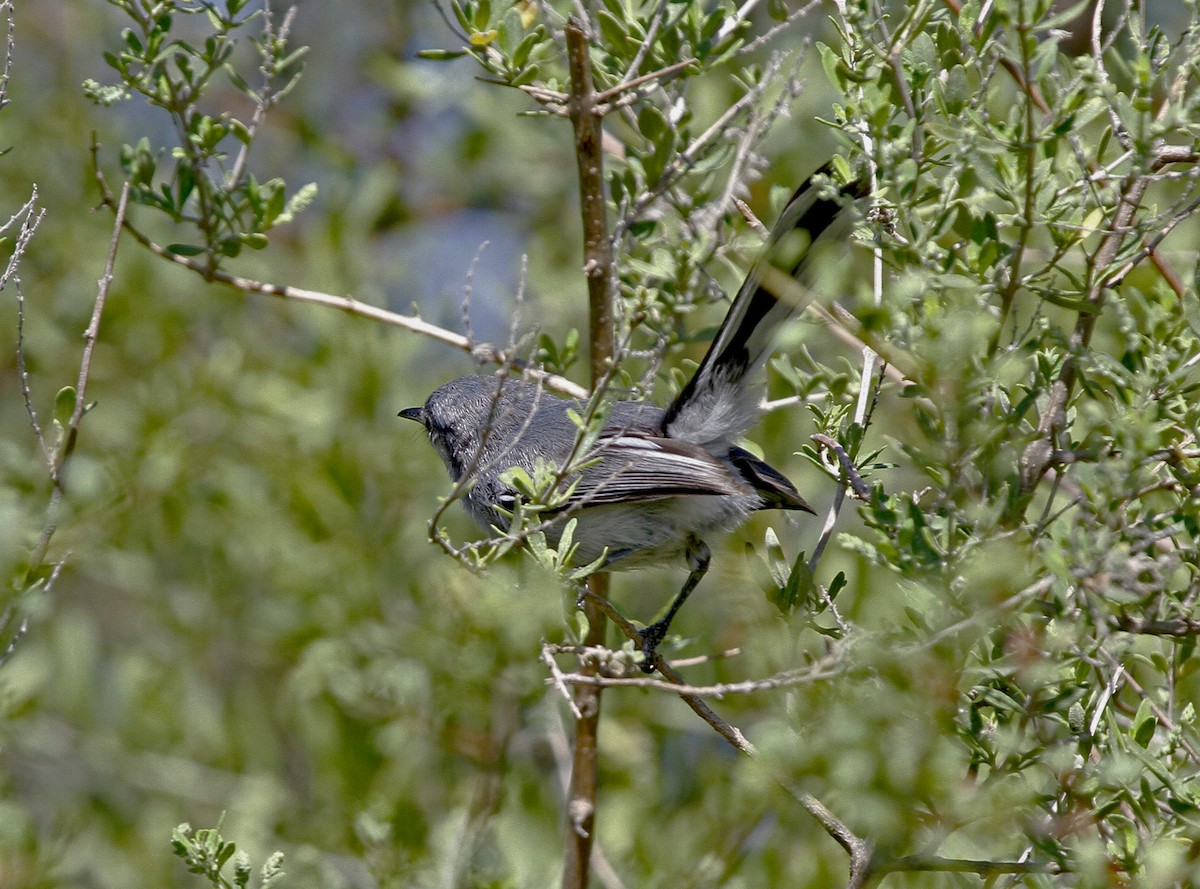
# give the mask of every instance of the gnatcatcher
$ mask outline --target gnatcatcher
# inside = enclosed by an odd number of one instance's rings
[[[653,673],[653,653],[680,607],[707,571],[711,554],[703,539],[713,532],[731,530],[755,509],[812,510],[787,477],[737,444],[757,418],[763,386],[760,377],[778,327],[808,302],[795,281],[803,277],[811,243],[832,226],[846,202],[863,194],[862,182],[835,188],[823,174],[821,187],[810,178],[787,204],[693,377],[666,409],[638,401],[613,402],[601,437],[582,459],[576,452],[581,430],[569,413],[584,414],[582,403],[550,394],[531,381],[492,376],[468,376],[446,383],[431,394],[423,406],[401,410],[399,416],[422,423],[456,483],[465,477],[475,482],[463,499],[467,511],[481,526],[505,529],[519,494],[501,478],[514,466],[532,474],[538,460],[563,468],[572,460],[587,467],[564,475],[562,489],[574,487],[545,530],[548,541],[556,547],[564,524],[574,518],[575,564],[586,565],[604,556],[604,569],[619,570],[655,565],[684,557],[691,572],[663,618],[642,630],[643,671]]]

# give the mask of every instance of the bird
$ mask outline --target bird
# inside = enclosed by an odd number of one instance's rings
[[[807,299],[802,288],[778,285],[778,271],[794,279],[806,277],[811,243],[834,227],[845,206],[865,194],[862,181],[832,186],[830,164],[806,180],[784,208],[694,374],[665,408],[643,401],[619,400],[611,403],[599,435],[584,454],[578,454],[584,403],[549,393],[538,383],[511,375],[471,375],[452,380],[433,391],[422,405],[401,410],[399,416],[421,424],[455,482],[473,481],[462,500],[467,512],[481,527],[505,530],[521,498],[506,472],[514,467],[532,474],[540,461],[564,470],[559,485],[562,501],[551,509],[545,529],[548,542],[557,547],[567,521],[572,520],[573,563],[617,571],[685,561],[690,573],[663,617],[641,630],[642,670],[653,673],[655,652],[680,608],[707,572],[712,557],[706,538],[733,529],[754,511],[773,509],[816,513],[788,478],[738,444],[758,417],[764,385],[761,374],[780,326],[800,311]]]

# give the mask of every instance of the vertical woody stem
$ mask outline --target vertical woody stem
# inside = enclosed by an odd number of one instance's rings
[[[584,270],[588,286],[589,312],[590,369],[593,387],[605,376],[613,358],[614,338],[612,279],[612,248],[608,230],[603,187],[600,116],[593,85],[586,35],[580,22],[572,17],[565,30],[571,81],[569,113],[574,130],[579,179],[584,240]],[[597,686],[579,685],[574,698],[580,715],[575,724],[575,741],[567,813],[567,822],[562,889],[585,889],[588,882],[598,787],[598,737],[601,689]],[[602,611],[588,598],[582,606],[589,625],[583,643],[589,649],[605,644],[607,621]],[[598,574],[589,579],[590,592],[604,598],[608,588],[608,575]],[[599,672],[595,659],[582,658],[579,672],[591,676]]]

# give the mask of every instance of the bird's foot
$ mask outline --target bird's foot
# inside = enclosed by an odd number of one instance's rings
[[[641,670],[647,674],[653,673],[656,668],[654,662],[657,647],[666,635],[669,625],[667,621],[661,620],[646,627],[640,632],[641,649],[645,659],[639,664]]]

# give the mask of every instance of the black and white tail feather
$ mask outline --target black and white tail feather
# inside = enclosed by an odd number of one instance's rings
[[[807,272],[812,245],[843,219],[844,203],[863,194],[859,182],[837,189],[829,178],[832,166],[828,165],[812,175],[793,195],[778,218],[697,370],[666,411],[663,433],[714,448],[733,445],[743,437],[758,416],[759,373],[771,353],[779,327],[802,311],[811,297]],[[802,286],[772,286],[770,270],[777,270]]]
[[[586,565],[603,558],[606,569],[623,570],[685,558],[692,571],[664,618],[643,630],[644,668],[651,672],[655,649],[674,615],[708,568],[709,553],[703,537],[735,526],[753,511],[768,508],[813,511],[783,474],[736,444],[758,417],[762,371],[779,327],[807,303],[806,287],[772,285],[779,273],[805,284],[812,244],[832,231],[846,204],[863,195],[862,184],[833,187],[824,168],[816,185],[811,177],[786,206],[695,374],[666,409],[642,402],[614,402],[605,426],[582,471],[567,474],[563,486],[574,485],[546,534],[554,547],[567,519],[575,519],[575,563]],[[583,410],[578,402],[553,396],[529,381],[473,375],[449,382],[432,393],[423,406],[402,410],[399,415],[422,423],[456,483],[468,475],[475,481],[463,500],[469,513],[483,526],[505,528],[518,495],[502,478],[514,466],[532,473],[540,460],[564,468],[575,454],[579,430],[571,414]]]

